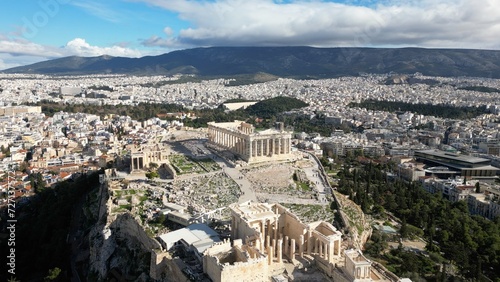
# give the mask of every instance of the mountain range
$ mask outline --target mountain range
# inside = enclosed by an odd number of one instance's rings
[[[305,78],[323,78],[345,76],[355,76],[365,73],[383,73],[413,74],[417,72],[431,76],[459,76],[500,78],[500,51],[488,50],[401,48],[325,48],[303,47],[210,47],[180,50],[156,56],[148,56],[137,58],[114,57],[110,56],[86,57],[71,56],[3,70],[4,73],[47,74],[57,75],[106,74],[163,75],[182,74],[194,74],[200,76],[219,76],[224,77],[247,74],[264,73],[282,77]]]

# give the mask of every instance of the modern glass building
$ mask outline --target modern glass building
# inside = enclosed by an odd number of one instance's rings
[[[415,151],[414,156],[417,161],[421,161],[425,164],[432,167],[445,167],[457,174],[468,179],[478,179],[486,181],[498,178],[497,174],[500,174],[500,169],[495,167],[491,166],[491,160],[483,158],[476,157],[436,150],[423,150],[419,151]]]

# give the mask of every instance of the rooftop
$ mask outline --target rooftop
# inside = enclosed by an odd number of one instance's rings
[[[445,158],[447,159],[454,160],[471,163],[477,163],[486,162],[490,161],[488,159],[471,156],[457,154],[455,153],[451,153],[443,151],[437,150],[421,150],[419,151],[414,152],[417,153],[425,154],[433,156]]]
[[[189,245],[193,245],[201,253],[207,248],[215,243],[221,241],[216,231],[204,224],[192,224],[185,228],[180,229],[175,231],[164,234],[159,236],[160,240],[165,244],[168,249],[181,239]]]

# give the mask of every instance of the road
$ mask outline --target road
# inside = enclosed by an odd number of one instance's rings
[[[212,159],[221,167],[224,172],[238,184],[242,192],[242,194],[239,198],[238,202],[241,203],[248,201],[252,201],[257,202],[257,198],[255,192],[252,188],[252,185],[238,169],[232,166],[222,158],[212,153]]]
[[[310,161],[314,164],[312,167],[307,167],[303,168],[304,172],[305,172],[307,177],[315,186],[315,188],[318,193],[318,201],[321,203],[327,203],[326,193],[330,193],[330,186],[322,176],[321,169],[321,164],[309,153],[307,153]]]

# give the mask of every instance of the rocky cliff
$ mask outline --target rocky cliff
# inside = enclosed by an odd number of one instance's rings
[[[98,223],[92,229],[89,236],[90,252],[90,266],[92,274],[99,280],[105,280],[113,277],[120,279],[139,281],[145,281],[149,279],[149,274],[151,258],[151,250],[161,248],[158,242],[147,235],[144,230],[135,218],[129,212],[113,212],[115,206],[112,201],[110,195],[109,188],[115,185],[121,185],[117,182],[109,182],[101,185],[99,193],[100,197],[99,218]]]
[[[348,244],[352,247],[363,250],[365,244],[370,237],[373,231],[369,221],[367,219],[359,206],[345,196],[335,191],[334,190],[334,195],[338,203],[341,216],[345,225],[344,229],[348,232],[348,236],[349,240]]]

